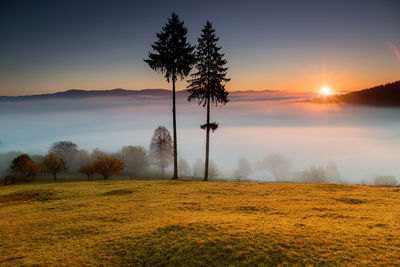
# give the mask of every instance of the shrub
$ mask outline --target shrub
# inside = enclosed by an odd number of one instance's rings
[[[378,176],[374,178],[375,185],[382,186],[397,186],[398,184],[398,183],[397,179],[393,176]]]

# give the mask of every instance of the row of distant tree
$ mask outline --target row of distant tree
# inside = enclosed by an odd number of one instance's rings
[[[116,153],[107,153],[95,148],[90,154],[85,150],[79,149],[77,145],[69,141],[62,141],[54,143],[45,156],[35,155],[31,156],[27,154],[15,152],[0,153],[0,163],[9,162],[8,177],[27,179],[32,180],[38,173],[46,173],[52,175],[55,181],[59,173],[75,174],[79,172],[86,175],[90,181],[96,173],[107,179],[114,174],[120,174],[126,176],[140,176],[153,177],[155,168],[163,177],[172,160],[172,139],[168,130],[160,125],[154,132],[148,152],[143,146],[125,146]],[[244,157],[239,158],[231,179],[238,180],[246,180],[255,173],[265,171],[274,177],[276,182],[326,183],[347,183],[341,177],[339,170],[334,163],[330,163],[325,166],[313,166],[300,171],[293,170],[293,165],[290,160],[279,154],[270,154],[252,166],[248,160]],[[200,179],[204,173],[204,162],[199,157],[191,167],[185,159],[181,158],[178,162],[181,177]],[[378,176],[371,179],[362,181],[361,184],[372,184],[384,186],[397,186],[399,181],[393,176]],[[210,178],[214,179],[219,176],[217,165],[211,160],[209,171]]]
[[[165,170],[169,167],[173,160],[173,142],[169,131],[163,126],[155,128],[148,151],[142,146],[124,146],[117,152],[111,154],[95,148],[90,154],[87,150],[79,149],[78,145],[70,141],[60,141],[53,143],[46,155],[29,155],[25,153],[9,152],[10,155],[14,155],[6,172],[9,176],[32,179],[40,173],[46,173],[52,175],[55,181],[58,174],[63,173],[75,174],[78,173],[85,174],[90,181],[96,173],[107,179],[112,175],[139,176],[146,176],[151,168],[156,168],[163,177],[165,174]],[[178,162],[183,177],[201,177],[204,172],[204,163],[201,159],[197,159],[193,166],[193,170],[185,159],[181,158]],[[215,163],[211,161],[210,168],[210,177],[215,179],[218,175],[218,169]]]

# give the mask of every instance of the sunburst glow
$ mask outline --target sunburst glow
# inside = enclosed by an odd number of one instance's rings
[[[320,94],[325,96],[333,94],[332,93],[332,91],[330,87],[326,86],[325,86],[321,88],[320,93]]]

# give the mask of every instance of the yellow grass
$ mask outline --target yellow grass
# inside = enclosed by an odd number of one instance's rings
[[[31,265],[51,266],[92,265],[244,265],[400,265],[400,192],[399,188],[318,184],[227,183],[183,181],[92,181],[66,183],[32,184],[0,187],[0,266]]]

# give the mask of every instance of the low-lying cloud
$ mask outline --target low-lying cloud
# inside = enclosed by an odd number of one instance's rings
[[[400,126],[397,121],[400,116],[400,109],[360,107],[345,105],[318,105],[301,101],[295,96],[272,95],[266,101],[265,96],[236,96],[225,107],[212,107],[211,119],[218,122],[220,126],[216,132],[211,134],[210,155],[218,170],[218,178],[243,178],[264,181],[317,181],[359,183],[365,179],[371,184],[376,176],[400,176],[398,157],[400,150]],[[125,145],[149,147],[151,136],[156,127],[163,124],[172,131],[171,99],[97,98],[82,100],[59,100],[8,102],[0,104],[0,119],[2,124],[0,153],[5,154],[9,151],[22,151],[33,155],[46,153],[52,143],[59,140],[70,140],[79,145],[80,149],[90,151],[97,147],[108,152],[115,153]],[[194,166],[197,158],[204,159],[205,145],[204,131],[199,127],[206,119],[205,109],[195,103],[188,103],[185,98],[179,98],[177,112],[179,157],[185,160],[190,167],[192,175],[195,171]],[[0,172],[8,166],[7,159],[0,163]]]

